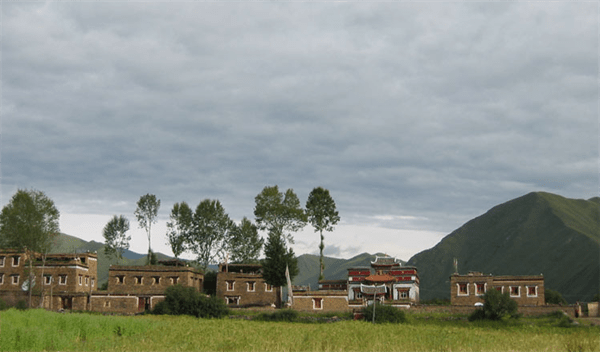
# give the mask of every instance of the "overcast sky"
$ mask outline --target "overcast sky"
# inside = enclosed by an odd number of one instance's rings
[[[194,208],[203,198],[219,199],[232,219],[253,218],[254,198],[265,186],[276,185],[283,191],[292,187],[304,205],[311,190],[319,185],[330,190],[343,220],[332,233],[325,234],[326,255],[345,258],[364,252],[385,252],[405,260],[440,241],[442,237],[494,206],[533,191],[546,191],[572,198],[598,197],[599,172],[598,63],[598,4],[591,2],[254,2],[35,2],[2,2],[1,53],[1,205],[5,205],[18,188],[40,189],[53,199],[61,213],[61,231],[85,239],[103,242],[102,229],[113,214],[123,214],[131,220],[132,250],[145,254],[148,244],[133,215],[138,198],[147,193],[155,194],[162,203],[153,233],[153,249],[170,254],[165,237],[165,225],[174,202],[186,201]],[[309,225],[296,237],[295,253],[318,253],[318,236]]]

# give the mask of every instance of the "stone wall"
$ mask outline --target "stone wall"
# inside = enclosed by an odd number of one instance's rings
[[[277,299],[277,293],[278,287],[273,287],[267,284],[259,273],[220,272],[217,273],[217,282],[216,293],[217,297],[224,299],[229,306],[269,306],[276,303]]]
[[[175,267],[156,265],[150,266],[111,266],[109,270],[108,288],[108,292],[114,294],[153,295],[162,295],[168,287],[178,284],[183,286],[194,287],[201,292],[203,288],[203,275],[190,267]]]
[[[307,291],[309,292],[294,293],[293,300],[292,309],[304,312],[343,312],[351,310],[348,304],[348,297],[346,291]]]

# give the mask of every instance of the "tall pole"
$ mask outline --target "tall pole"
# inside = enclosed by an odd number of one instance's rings
[[[373,313],[372,322],[374,325],[375,321],[375,313],[376,297],[377,291],[376,289],[374,293],[373,308]]]

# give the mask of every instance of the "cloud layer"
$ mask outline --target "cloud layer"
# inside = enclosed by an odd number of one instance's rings
[[[219,198],[233,218],[253,217],[254,198],[267,184],[295,190],[304,204],[310,190],[318,185],[330,189],[345,225],[448,233],[492,206],[529,192],[542,190],[576,198],[598,196],[598,19],[595,3],[528,3],[280,2],[111,3],[107,2],[31,3],[3,3],[2,57],[2,204],[20,187],[44,190],[65,214],[132,214],[139,196],[153,192],[163,201],[162,220],[166,219],[173,203],[184,201],[194,205],[206,198]],[[357,242],[342,245],[360,251]]]

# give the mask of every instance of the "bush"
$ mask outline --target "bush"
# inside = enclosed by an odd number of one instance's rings
[[[545,294],[545,303],[548,304],[567,305],[568,303],[567,302],[559,292],[549,289],[545,289],[544,296]]]
[[[19,310],[26,310],[28,309],[28,305],[26,301],[24,300],[19,300],[16,305],[15,308]]]
[[[298,320],[299,314],[297,311],[290,309],[283,309],[270,313],[263,313],[256,317],[255,320],[264,321],[293,322]]]
[[[201,318],[220,318],[228,314],[228,309],[224,301],[214,296],[207,297],[206,295],[202,294],[192,287],[186,287],[179,285],[175,285],[166,289],[165,294],[165,300],[157,304],[153,312],[155,314],[186,315],[190,315]]]
[[[469,318],[470,321],[486,319],[489,320],[500,320],[510,318],[519,318],[517,302],[511,299],[508,292],[502,293],[494,289],[488,291],[483,295],[484,303],[483,309],[476,310]]]
[[[1,311],[5,310],[9,308],[8,304],[2,299],[0,297],[0,311]]]
[[[378,303],[376,303],[375,310],[375,323],[405,323],[407,320],[405,312],[400,309],[396,308],[392,306]],[[362,308],[362,313],[364,320],[371,322],[373,321],[373,305]]]

